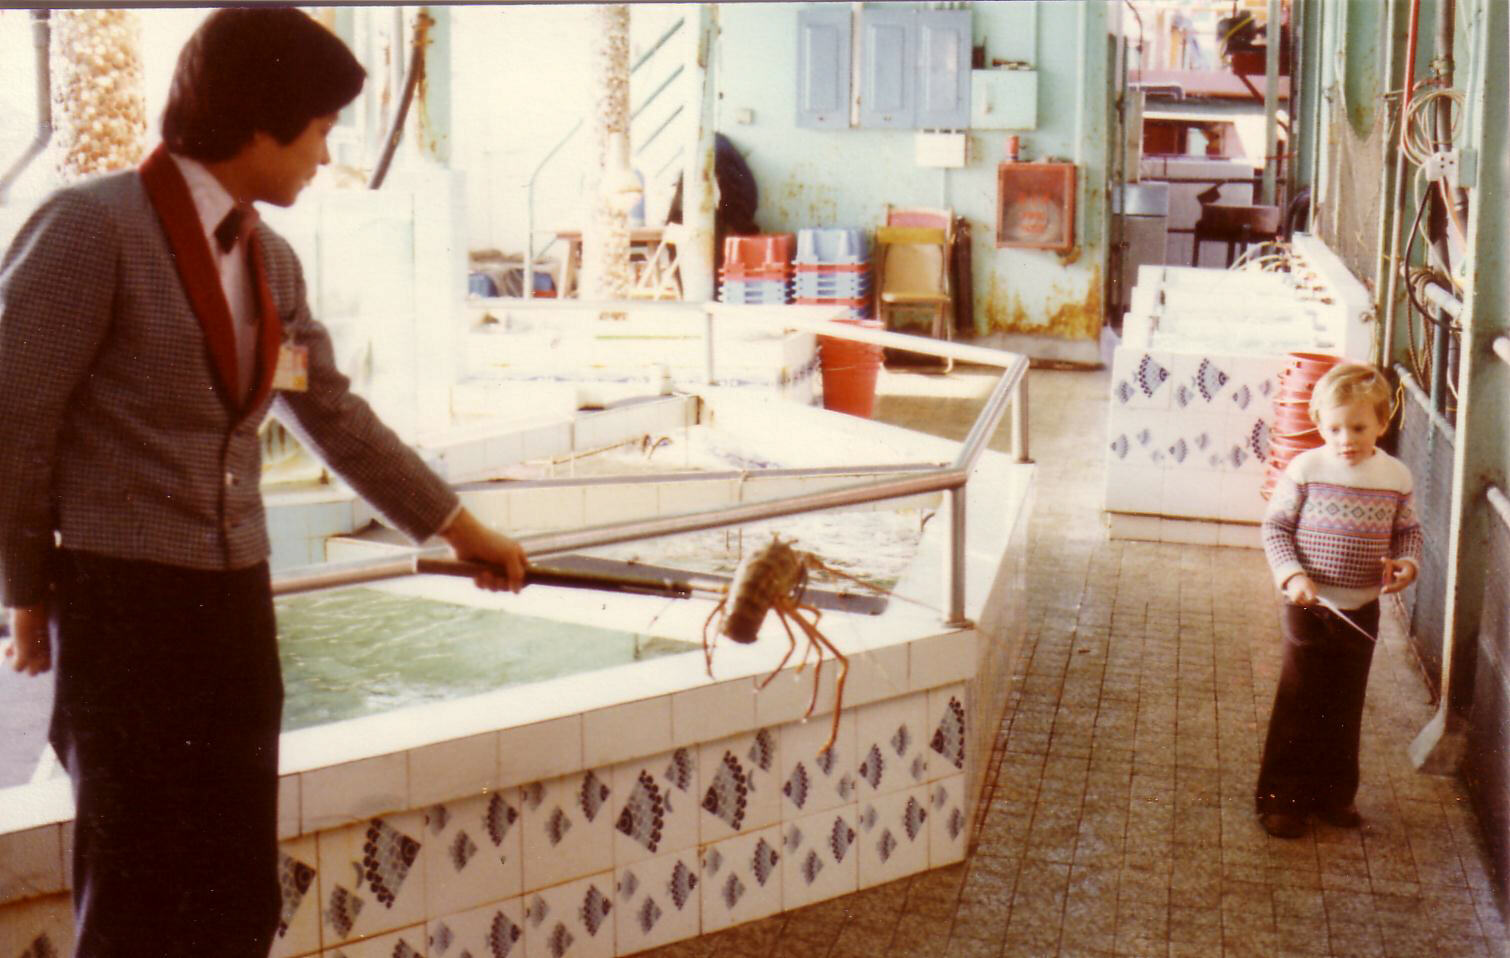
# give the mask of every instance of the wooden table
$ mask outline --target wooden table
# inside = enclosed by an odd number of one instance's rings
[[[555,237],[566,244],[557,284],[557,297],[577,296],[578,274],[581,268],[581,255],[583,231],[579,229],[556,230]],[[635,251],[639,249],[640,259],[648,259],[649,255],[653,255],[663,238],[664,226],[630,228],[629,232],[631,259],[635,257]]]

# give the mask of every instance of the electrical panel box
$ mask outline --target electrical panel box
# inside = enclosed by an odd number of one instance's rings
[[[860,13],[861,44],[859,126],[867,128],[913,128],[915,124],[916,102],[916,83],[917,10],[867,9]]]
[[[1036,70],[993,70],[971,70],[970,127],[977,129],[1031,130],[1036,128],[1038,75]]]
[[[922,129],[964,129],[970,122],[971,87],[970,68],[972,30],[970,10],[919,10],[917,36],[917,106],[915,126]]]
[[[807,128],[845,128],[849,127],[851,91],[851,15],[847,8],[821,8],[799,10],[798,33],[798,83],[797,126]]]

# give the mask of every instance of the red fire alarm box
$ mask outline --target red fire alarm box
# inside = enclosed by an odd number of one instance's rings
[[[1003,163],[998,165],[998,188],[996,234],[996,246],[1067,251],[1074,246],[1076,169],[1073,163]]]

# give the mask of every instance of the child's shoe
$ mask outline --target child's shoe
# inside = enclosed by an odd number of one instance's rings
[[[1269,835],[1277,838],[1292,839],[1302,837],[1305,833],[1305,819],[1301,816],[1283,812],[1272,812],[1259,815],[1260,823]]]

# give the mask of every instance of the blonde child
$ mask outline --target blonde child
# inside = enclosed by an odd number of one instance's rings
[[[1362,824],[1354,802],[1359,780],[1359,737],[1366,684],[1378,630],[1380,594],[1402,591],[1416,578],[1422,536],[1412,505],[1412,479],[1406,466],[1375,445],[1389,423],[1391,390],[1384,376],[1372,366],[1344,362],[1327,372],[1314,387],[1309,412],[1325,444],[1296,456],[1277,484],[1262,525],[1263,545],[1277,585],[1285,596],[1280,618],[1285,640],[1283,662],[1255,792],[1256,812],[1268,834],[1289,839],[1304,835],[1308,813],[1339,828]]]

